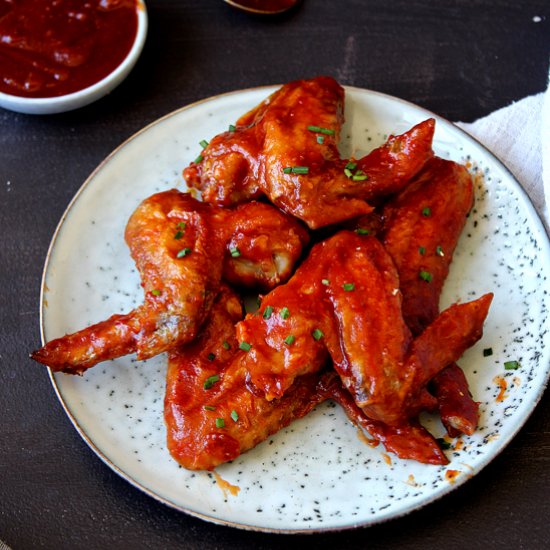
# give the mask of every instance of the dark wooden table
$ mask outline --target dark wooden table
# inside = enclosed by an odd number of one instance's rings
[[[39,345],[39,287],[44,260],[52,234],[69,201],[96,165],[114,148],[145,125],[183,105],[222,92],[322,74],[332,74],[344,84],[374,89],[410,100],[453,120],[471,121],[522,97],[545,90],[550,46],[550,7],[547,0],[394,0],[304,0],[300,8],[270,20],[237,12],[218,0],[149,0],[150,30],[144,53],[130,77],[113,94],[82,110],[55,116],[25,116],[0,109],[0,538],[15,549],[44,548],[134,548],[285,548],[308,544],[323,548],[543,548],[550,539],[550,400],[547,394],[511,445],[480,474],[442,500],[401,519],[367,529],[309,536],[288,536],[253,533],[207,523],[171,509],[136,490],[102,463],[78,436],[58,403],[46,371],[29,360],[27,353]]]

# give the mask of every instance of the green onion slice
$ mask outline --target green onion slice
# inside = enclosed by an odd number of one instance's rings
[[[284,340],[285,344],[290,345],[292,345],[295,341],[295,336],[293,335],[288,335]]]
[[[234,409],[233,409],[230,414],[231,417],[234,422],[237,422],[239,418],[239,416],[236,410]]]
[[[217,428],[224,428],[225,426],[225,422],[223,418],[219,418],[219,417],[215,419],[215,424]]]
[[[203,386],[204,389],[209,389],[216,383],[220,380],[220,379],[219,375],[215,374],[207,378],[204,383]]]
[[[177,258],[181,258],[186,256],[190,254],[191,252],[191,248],[186,247],[178,252],[177,254]]]
[[[324,337],[324,333],[319,329],[317,328],[312,331],[312,335],[314,339],[318,341],[322,338]]]
[[[516,370],[520,367],[520,363],[518,361],[514,360],[510,361],[506,361],[504,364],[504,368],[507,370]]]
[[[327,135],[334,135],[335,131],[334,130],[321,127],[313,125],[311,125],[306,128],[310,131]]]
[[[427,282],[431,282],[433,278],[432,274],[426,271],[422,270],[419,273],[419,277],[423,280]]]
[[[269,319],[271,316],[273,312],[273,307],[269,305],[264,309],[263,316],[264,319]]]
[[[239,349],[245,351],[249,351],[251,348],[252,347],[250,343],[244,341],[239,343]]]
[[[349,291],[353,291],[355,288],[355,284],[353,283],[346,283],[342,285],[343,290],[349,292]]]
[[[289,310],[286,306],[282,308],[280,314],[283,319],[287,319],[290,315],[290,311]]]

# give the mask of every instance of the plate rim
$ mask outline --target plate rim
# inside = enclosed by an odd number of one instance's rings
[[[308,534],[338,532],[374,526],[403,517],[435,502],[464,484],[478,474],[506,448],[530,418],[540,401],[550,381],[550,367],[544,381],[539,387],[531,408],[514,426],[509,436],[497,444],[495,450],[484,458],[477,467],[474,476],[460,476],[455,483],[433,495],[429,495],[423,500],[389,516],[340,526],[289,529],[285,528],[267,527],[215,517],[177,504],[159,494],[136,480],[113,462],[97,447],[81,426],[63,399],[53,371],[48,367],[48,374],[58,400],[71,423],[79,435],[98,458],[124,480],[150,497],[170,508],[213,524],[232,527],[247,531],[275,534]],[[100,162],[83,182],[69,202],[56,226],[46,253],[40,284],[39,324],[42,345],[45,344],[45,305],[46,280],[55,245],[63,226],[73,207],[85,190],[104,167],[118,152],[135,139],[152,128],[181,113],[207,103],[230,97],[253,92],[276,90],[281,84],[270,84],[229,91],[203,98],[178,108],[150,122],[125,139],[107,155]],[[472,142],[494,161],[514,183],[531,211],[532,218],[538,226],[546,246],[550,254],[550,232],[528,193],[518,179],[503,161],[495,153],[464,129],[433,111],[407,100],[382,92],[366,88],[344,85],[346,92],[378,96],[384,99],[402,104],[448,125],[465,139]]]

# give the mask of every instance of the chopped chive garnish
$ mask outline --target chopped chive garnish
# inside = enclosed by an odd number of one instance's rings
[[[204,410],[213,411],[214,411],[217,409],[213,406],[207,405],[204,405]]]
[[[181,258],[186,256],[190,254],[191,252],[191,248],[188,248],[188,247],[181,250],[177,253],[177,258]]]
[[[273,312],[273,307],[271,306],[266,306],[265,310],[264,308],[263,317],[265,319],[269,319],[271,316]]]
[[[156,296],[160,296],[161,294],[161,290],[157,289],[153,289],[151,292],[152,295]]]
[[[214,384],[218,382],[220,378],[219,375],[215,374],[207,378],[204,383],[203,386],[204,389],[210,389]]]
[[[311,125],[306,128],[310,131],[324,134],[329,135],[334,135],[335,131],[334,130],[321,127],[312,125]]]
[[[323,135],[317,135],[316,138],[317,143],[320,144],[324,144],[324,139],[325,139]]]
[[[283,172],[286,174],[291,174],[289,173],[298,174],[308,174],[309,172],[309,167],[305,166],[295,166],[291,167],[287,167],[283,168]]]
[[[424,255],[425,253],[425,247],[421,246],[420,246],[418,250],[421,255]]]
[[[328,286],[330,283],[331,282],[327,279],[322,279],[321,282],[323,285]]]
[[[452,447],[451,443],[450,443],[443,438],[438,438],[437,441],[439,445],[442,450],[447,450],[451,448]]]
[[[293,335],[288,335],[284,340],[285,344],[290,345],[292,345],[293,344],[295,340],[295,336]]]
[[[357,163],[352,161],[350,161],[345,165],[345,169],[353,171],[354,170],[357,168]]]
[[[282,308],[280,314],[283,319],[287,319],[290,315],[290,311],[289,310],[286,306]]]
[[[186,222],[182,222],[184,221],[180,222],[176,225],[176,227],[177,229],[182,230],[182,231],[186,229]]]
[[[314,339],[318,341],[322,338],[323,338],[324,334],[320,329],[317,328],[312,331],[312,335]]]
[[[344,173],[348,178],[352,178],[353,174],[351,170],[347,168],[344,168]]]
[[[233,248],[230,248],[230,253],[231,257],[236,258],[240,257],[241,255],[241,253],[237,246]]]
[[[230,414],[231,417],[234,422],[237,422],[239,418],[239,416],[235,409],[233,409]]]
[[[248,351],[250,350],[252,346],[248,342],[244,342],[244,341],[239,343],[239,349],[244,351]]]
[[[230,124],[228,129],[230,133],[231,132],[235,132],[236,131],[236,127],[234,125]]]
[[[493,351],[492,348],[487,348],[483,349],[483,356],[486,357],[491,356],[493,355]]]
[[[508,361],[504,363],[504,368],[507,370],[517,370],[520,366],[519,362],[515,360],[511,360],[513,361]]]
[[[428,217],[431,215],[431,208],[427,207],[424,207],[421,212],[423,216]]]
[[[436,254],[439,256],[443,257],[444,255],[444,253],[441,246],[439,244],[436,248]]]
[[[369,235],[370,231],[368,229],[362,228],[358,228],[355,230],[358,235]]]
[[[421,270],[419,273],[419,277],[423,280],[427,282],[431,282],[433,277],[432,274],[426,271]]]
[[[174,239],[178,240],[182,238],[184,234],[183,231],[179,230],[175,233],[174,238]]]
[[[353,283],[346,283],[342,285],[343,290],[347,292],[349,291],[353,291],[355,288],[355,284]]]
[[[207,357],[209,361],[213,361],[215,358],[216,357],[214,353],[209,353]]]
[[[215,424],[217,428],[224,428],[225,426],[225,422],[223,418],[219,418],[219,417],[215,419]]]
[[[194,161],[195,164],[197,164],[201,162],[205,158],[201,155],[198,155]]]
[[[207,147],[209,143],[208,142],[207,140],[201,140],[199,143],[203,149]]]
[[[227,341],[223,340],[225,341],[222,343],[223,348],[227,350],[228,350],[232,347],[230,345]]]
[[[368,179],[368,175],[364,173],[361,172],[361,173],[358,172],[352,176],[352,181],[365,181]]]

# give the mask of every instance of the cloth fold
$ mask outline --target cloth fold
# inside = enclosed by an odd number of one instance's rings
[[[547,231],[550,227],[550,215],[549,211],[550,201],[550,89],[513,103],[471,123],[455,123],[478,140],[496,155],[512,172],[529,196],[546,226]]]

